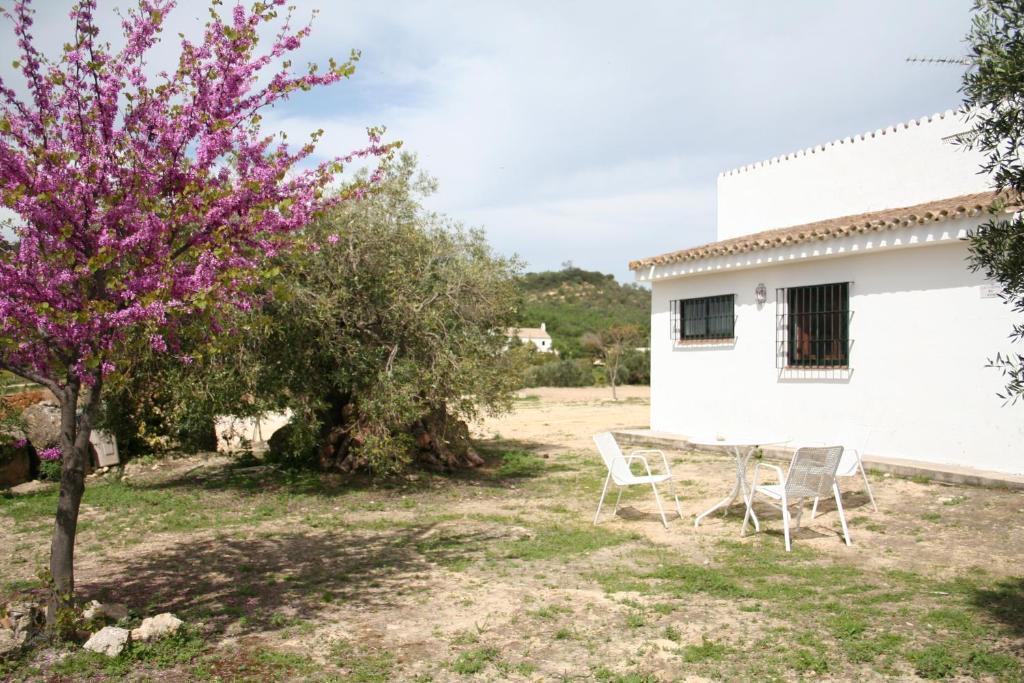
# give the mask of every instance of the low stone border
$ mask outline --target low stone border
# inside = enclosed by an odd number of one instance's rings
[[[923,477],[933,482],[989,488],[1000,488],[1024,491],[1024,476],[956,466],[869,455],[864,455],[863,461],[867,469],[907,478]],[[694,445],[683,436],[651,431],[647,429],[624,429],[612,431],[620,445],[624,446],[726,453],[726,449]],[[789,462],[792,457],[792,449],[766,447],[762,449],[765,458],[775,461]]]

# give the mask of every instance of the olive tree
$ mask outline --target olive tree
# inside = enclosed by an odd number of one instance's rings
[[[970,268],[983,273],[1001,286],[1003,299],[1018,312],[1024,312],[1024,219],[1019,212],[1009,217],[1003,210],[1007,204],[1018,206],[1024,187],[1024,161],[1021,156],[1024,139],[1024,0],[977,0],[974,6],[971,29],[966,38],[970,48],[962,89],[972,125],[963,142],[983,152],[987,158],[982,170],[992,176],[995,188],[1003,197],[993,206],[991,218],[970,236]],[[992,364],[1004,370],[1007,380],[1004,398],[1013,402],[1024,396],[1024,354],[1018,352],[1005,355],[997,355]],[[1010,338],[1018,342],[1024,341],[1024,323],[1017,322],[1010,330]]]
[[[507,409],[522,380],[522,355],[506,352],[505,328],[516,323],[518,261],[493,254],[481,231],[469,230],[423,208],[422,199],[436,189],[434,181],[417,170],[415,158],[407,154],[394,162],[362,201],[341,204],[304,229],[305,249],[293,250],[276,263],[280,273],[267,303],[230,321],[217,343],[195,352],[193,364],[135,373],[134,377],[157,378],[158,385],[124,385],[110,405],[113,420],[131,410],[136,424],[143,420],[179,438],[210,422],[213,413],[258,414],[263,411],[288,409],[294,414],[290,424],[271,440],[276,456],[343,472],[363,467],[382,473],[401,467],[411,459],[440,468],[475,466],[483,463],[469,442],[466,423],[481,415]]]

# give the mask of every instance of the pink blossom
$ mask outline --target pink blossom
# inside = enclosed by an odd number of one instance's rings
[[[340,236],[336,234],[332,234],[327,237],[327,241],[332,245],[337,244],[340,240]]]
[[[214,329],[221,311],[253,304],[252,286],[270,259],[292,247],[296,233],[320,213],[343,200],[363,196],[364,185],[348,193],[334,189],[342,162],[371,157],[386,158],[395,146],[381,142],[382,129],[371,129],[365,146],[334,159],[312,164],[315,140],[293,148],[259,127],[266,110],[301,92],[342,81],[352,73],[357,56],[323,70],[292,70],[285,55],[305,45],[310,28],[275,25],[277,13],[235,4],[231,12],[211,16],[198,42],[182,38],[176,68],[155,74],[147,68],[149,51],[157,45],[174,0],[143,0],[123,15],[121,38],[110,41],[100,35],[94,0],[80,0],[69,12],[74,39],[48,59],[37,51],[30,0],[15,0],[6,13],[14,27],[12,48],[23,83],[10,84],[0,77],[0,205],[16,214],[13,241],[0,234],[0,366],[65,387],[70,373],[90,387],[127,364],[120,361],[142,338],[159,353],[175,346],[177,328],[195,323]],[[264,36],[271,36],[271,45],[257,48]]]
[[[40,459],[46,461],[53,461],[60,460],[61,456],[61,449],[56,447],[42,450],[38,454]]]
[[[28,443],[27,439],[23,438],[19,438],[13,442],[13,446],[18,449],[25,447]]]

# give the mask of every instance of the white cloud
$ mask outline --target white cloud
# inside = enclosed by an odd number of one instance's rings
[[[960,40],[968,28],[970,0],[886,0],[765,3],[748,0],[732,2],[543,2],[401,1],[353,3],[299,0],[296,16],[303,21],[315,4],[323,8],[302,58],[345,57],[350,47],[362,48],[363,59],[353,80],[320,93],[300,96],[266,120],[296,135],[324,127],[323,154],[343,153],[363,143],[366,125],[385,124],[441,183],[431,206],[469,224],[484,224],[496,247],[524,255],[535,267],[554,267],[566,259],[628,278],[628,260],[714,239],[714,176],[723,169],[957,105],[959,73],[955,68],[906,65],[903,58],[914,55],[950,56],[963,52]],[[173,55],[174,32],[198,30],[206,2],[184,2],[171,18],[162,59]],[[40,33],[59,46],[67,29],[65,2],[40,3]]]

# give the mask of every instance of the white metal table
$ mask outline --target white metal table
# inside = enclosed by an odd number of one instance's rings
[[[750,494],[746,474],[748,461],[755,451],[761,446],[786,443],[789,439],[763,439],[744,437],[728,438],[703,437],[687,439],[692,444],[699,447],[723,447],[729,449],[736,461],[736,477],[731,491],[726,497],[704,512],[697,516],[695,520],[695,527],[699,527],[700,522],[703,518],[720,509],[726,509],[740,496],[745,502]],[[756,529],[759,530],[759,522],[756,516],[751,512]]]

